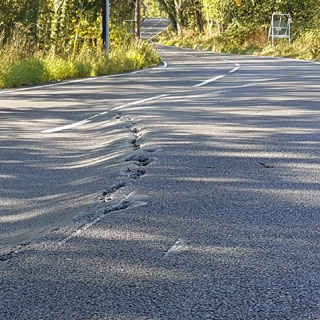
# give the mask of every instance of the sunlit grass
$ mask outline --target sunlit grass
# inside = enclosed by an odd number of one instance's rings
[[[281,39],[276,40],[275,46],[272,47],[271,42],[268,38],[268,29],[264,27],[255,27],[250,25],[234,32],[232,28],[227,32],[220,34],[217,33],[210,35],[208,33],[200,34],[187,30],[181,36],[173,32],[166,32],[159,36],[158,40],[161,44],[209,51],[221,53],[244,54],[262,55],[271,56],[297,58],[309,60],[320,60],[320,29],[313,29],[304,31],[295,36],[291,44],[287,40]]]
[[[120,43],[119,39],[115,45],[111,44],[111,49],[109,54],[106,53],[100,44],[93,46],[84,44],[75,51],[68,48],[56,48],[55,52],[48,50],[39,50],[36,44],[31,41],[29,35],[28,30],[18,25],[11,39],[6,39],[5,34],[0,34],[0,88],[17,87],[25,85],[33,85],[37,84],[76,78],[98,76],[126,72],[143,68],[154,66],[160,63],[161,59],[151,43],[143,41],[137,41],[129,36]]]

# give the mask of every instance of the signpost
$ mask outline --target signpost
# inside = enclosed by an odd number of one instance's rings
[[[272,38],[272,46],[274,46],[275,39],[277,38],[281,38],[288,39],[290,45],[291,39],[291,18],[290,14],[283,14],[273,13],[272,17],[271,26],[269,32],[269,38]]]

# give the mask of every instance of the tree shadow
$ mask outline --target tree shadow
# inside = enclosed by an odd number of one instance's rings
[[[233,89],[227,94],[214,93],[212,87],[175,94],[155,102],[129,108],[121,111],[134,119],[138,117],[145,132],[140,144],[159,150],[154,153],[157,159],[147,169],[147,173],[135,186],[136,192],[150,195],[147,206],[110,213],[92,226],[60,245],[56,243],[26,249],[14,259],[6,261],[0,282],[4,293],[0,313],[6,319],[58,318],[63,319],[242,319],[285,319],[289,320],[316,319],[319,315],[320,290],[319,267],[319,168],[319,126],[318,93],[313,90],[313,76],[303,78],[303,89],[294,89],[300,81],[285,74],[281,80],[287,79],[284,84],[271,80],[266,83],[257,83],[252,87],[235,88],[235,83],[225,79],[214,88]],[[239,77],[251,77],[259,72],[260,58],[251,58],[258,61],[251,71],[239,73]],[[85,154],[85,160],[96,159],[104,149],[104,145]],[[81,160],[73,149],[65,154],[78,165]],[[273,77],[278,63],[266,73]],[[119,141],[110,147],[117,152]],[[240,85],[249,79],[237,79]],[[91,135],[100,135],[93,127]],[[96,179],[96,172],[92,171],[91,179]],[[60,138],[74,140],[66,135]],[[52,139],[52,149],[57,141]]]

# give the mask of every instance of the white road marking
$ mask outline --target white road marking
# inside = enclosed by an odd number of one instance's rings
[[[0,94],[7,94],[24,91],[28,91],[35,90],[52,87],[61,86],[69,84],[77,83],[87,81],[91,81],[106,78],[117,77],[124,74],[118,74],[114,75],[105,76],[97,77],[93,77],[80,79],[67,81],[60,82],[49,84],[31,87],[17,89],[4,91],[0,91]]]
[[[144,69],[143,69],[131,72],[128,74],[136,74],[141,73],[146,71],[155,70],[161,69],[163,68],[167,68],[168,64],[167,62],[163,60],[162,63],[164,65],[152,68]]]
[[[223,78],[227,76],[227,74],[223,75],[220,75],[206,80],[193,86],[194,87],[201,87],[218,80]],[[232,61],[226,60],[222,60],[225,62],[232,63],[236,66],[235,67],[227,73],[231,74],[235,72],[240,69],[241,65]]]
[[[209,79],[208,79],[204,81],[193,86],[194,87],[201,87],[206,85],[215,81],[223,78],[227,76],[225,75],[220,75],[213,78]]]
[[[226,93],[231,91],[231,89],[224,89],[226,90],[222,90],[214,91],[215,94],[221,94]]]
[[[186,242],[182,239],[178,239],[174,244],[165,254],[165,256],[172,254],[180,253],[181,252],[186,251],[188,250],[188,246]]]
[[[124,108],[127,107],[136,105],[155,100],[168,96],[170,95],[168,94],[162,94],[157,96],[145,99],[136,101],[119,106],[112,109],[109,111],[116,111]]]
[[[56,127],[57,128],[47,129],[40,132],[45,134],[50,133],[54,133],[66,130],[75,128],[91,122],[95,118],[99,117],[99,116],[107,114],[112,111],[116,111],[124,108],[127,107],[141,104],[155,100],[160,99],[164,97],[169,96],[169,94],[164,94],[156,96],[149,98],[140,100],[125,104],[119,106],[92,116],[86,119],[67,125]]]
[[[87,119],[90,120],[91,120],[98,117],[100,115],[98,114],[93,116],[92,116]]]
[[[98,78],[88,78],[86,79],[82,79],[78,80],[68,81],[57,83],[42,85],[33,87],[23,88],[11,90],[4,91],[0,91],[0,94],[8,94],[23,91],[27,91],[31,90],[47,88],[56,86],[60,85],[59,86],[65,85],[71,83],[75,83],[80,82],[86,80],[94,80]]]
[[[36,90],[40,89],[53,87],[82,82],[88,81],[92,81],[100,79],[104,79],[123,76],[130,75],[147,71],[151,70],[155,70],[161,68],[166,68],[168,64],[167,63],[166,61],[162,61],[163,65],[163,66],[139,70],[128,73],[125,73],[110,75],[96,77],[92,77],[80,79],[66,81],[48,84],[30,87],[10,90],[6,90],[4,91],[0,90],[0,95],[3,94],[9,94],[18,92]]]
[[[80,126],[91,122],[91,120],[87,119],[74,123],[67,125],[54,128],[41,131],[41,133],[53,133],[58,132],[69,129],[75,128]]]
[[[240,69],[240,65],[236,63],[235,66],[235,68],[234,68],[228,72],[230,74],[235,72]]]

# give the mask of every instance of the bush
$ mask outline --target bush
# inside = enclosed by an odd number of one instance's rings
[[[222,53],[245,54],[266,55],[271,56],[297,58],[311,60],[320,60],[320,28],[315,28],[298,32],[296,34],[296,38],[289,45],[288,40],[282,39],[277,39],[273,48],[268,40],[268,28],[264,26],[258,26],[254,24],[244,24],[246,25],[231,24],[225,32],[221,34],[216,34],[211,36],[207,34],[198,34],[193,31],[185,30],[182,36],[178,36],[175,32],[165,31],[161,36],[158,36],[158,41],[163,44],[167,45],[192,48]]]
[[[302,52],[302,56],[307,59],[313,60],[320,59],[320,28],[314,28],[316,29],[308,30],[301,34],[295,43],[295,45],[299,47]]]
[[[45,74],[44,72],[43,80],[47,82],[75,78],[77,75],[77,69],[74,62],[70,61],[71,60],[66,60],[60,57],[50,57],[43,59],[43,61],[45,68]]]
[[[150,42],[144,41],[134,41],[131,46],[130,50],[127,51],[127,55],[135,64],[135,68],[138,69],[145,67],[155,66],[161,62],[161,58],[156,51],[154,47]]]
[[[65,52],[59,51],[61,55],[46,54],[35,49],[26,49],[24,53],[19,46],[14,46],[11,40],[5,43],[0,34],[0,65],[3,66],[0,70],[0,88],[11,87],[17,87],[23,85],[31,85],[46,82],[56,81],[81,77],[97,76],[125,72],[153,66],[159,64],[161,59],[151,43],[143,41],[136,41],[131,37],[121,33],[123,41],[119,41],[113,46],[109,56],[99,44],[94,47],[84,44],[71,54],[69,48],[65,48]],[[21,34],[19,40],[24,43]]]
[[[81,78],[83,78],[91,76],[91,74],[92,66],[88,63],[75,62],[74,67],[75,65],[76,71],[76,77]]]
[[[2,77],[2,87],[16,87],[24,85],[32,85],[41,83],[44,72],[44,64],[40,61],[36,59],[27,60],[14,64],[10,67],[8,69],[6,73],[2,74],[1,79]]]

